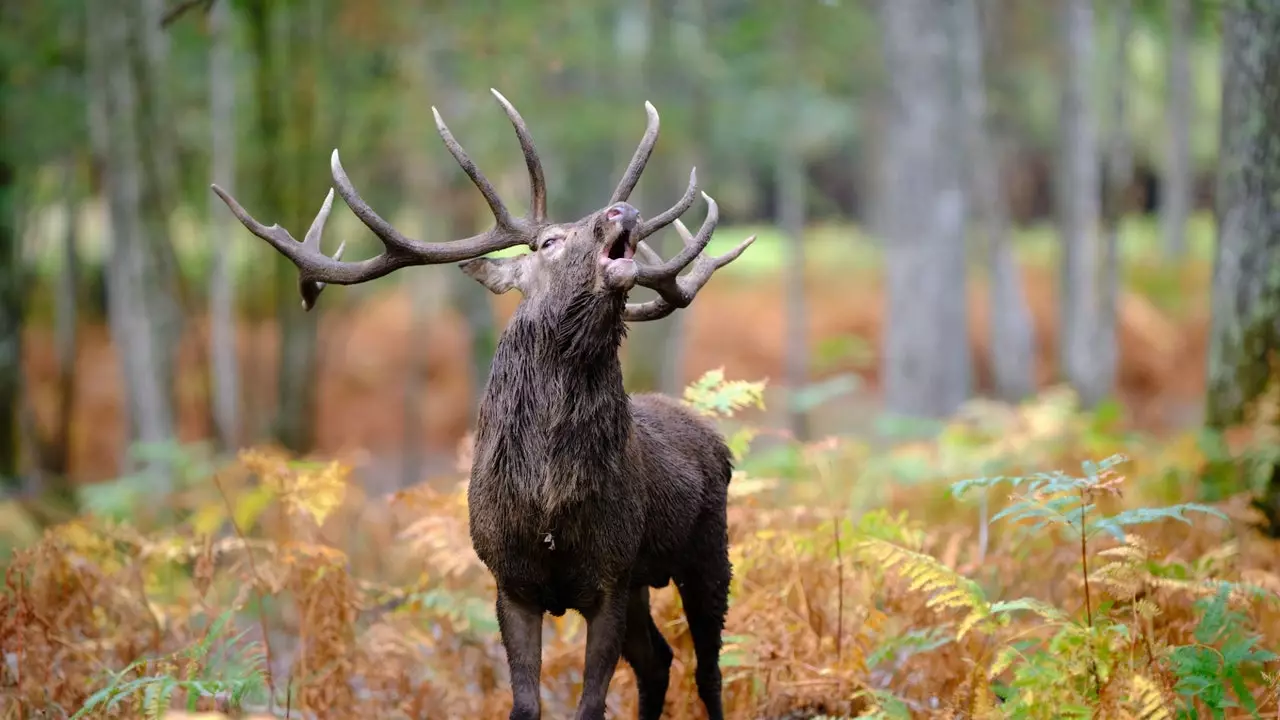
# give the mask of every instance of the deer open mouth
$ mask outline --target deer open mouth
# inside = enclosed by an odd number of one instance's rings
[[[630,259],[634,256],[635,249],[631,244],[632,230],[622,230],[619,234],[607,247],[606,252],[606,256],[608,260]]]

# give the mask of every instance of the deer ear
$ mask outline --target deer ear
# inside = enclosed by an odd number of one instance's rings
[[[459,266],[463,272],[484,286],[494,294],[503,294],[514,288],[525,293],[525,272],[527,259],[531,255],[527,253],[515,257],[493,258],[482,257],[460,262]]]

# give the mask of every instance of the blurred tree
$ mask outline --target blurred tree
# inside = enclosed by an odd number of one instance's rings
[[[1167,102],[1167,130],[1165,146],[1164,179],[1160,210],[1166,257],[1179,262],[1185,257],[1187,241],[1187,224],[1192,207],[1193,181],[1193,169],[1191,159],[1191,129],[1194,106],[1190,57],[1190,44],[1192,33],[1192,0],[1170,0],[1167,7],[1168,36],[1166,92]]]
[[[224,449],[234,449],[241,441],[239,398],[240,393],[234,295],[230,265],[232,234],[240,228],[223,204],[211,192],[207,194],[212,257],[209,278],[210,353],[212,414],[218,443]],[[209,26],[212,45],[208,62],[210,143],[213,181],[234,195],[235,190],[236,123],[235,116],[234,15],[229,1],[214,2],[210,9]]]
[[[1128,191],[1133,182],[1134,166],[1132,143],[1129,125],[1128,99],[1131,92],[1129,54],[1133,25],[1133,0],[1115,0],[1111,5],[1114,29],[1114,43],[1107,125],[1106,189],[1102,217],[1105,235],[1099,282],[1102,288],[1101,307],[1097,328],[1099,340],[1095,345],[1100,385],[1107,388],[1115,388],[1119,359],[1117,329],[1118,302],[1121,282],[1119,239],[1121,223],[1127,208]]]
[[[956,0],[953,8],[956,23],[954,33],[959,69],[960,94],[964,107],[962,121],[966,131],[967,188],[987,239],[987,253],[990,317],[990,358],[997,397],[1010,401],[1019,401],[1035,391],[1035,347],[1031,315],[1023,289],[1021,275],[1009,243],[1009,223],[1007,199],[1001,179],[1002,154],[1000,145],[992,140],[984,66],[984,37],[979,0]]]
[[[1233,0],[1224,8],[1222,118],[1217,187],[1217,249],[1213,283],[1206,418],[1209,425],[1220,429],[1246,420],[1255,413],[1274,418],[1274,399],[1265,400],[1277,377],[1276,355],[1280,350],[1280,3],[1251,0]],[[1268,519],[1272,535],[1280,535],[1280,464],[1274,464],[1266,491],[1258,504]]]
[[[794,397],[807,383],[809,367],[807,306],[806,302],[804,236],[806,220],[806,196],[805,157],[798,127],[791,122],[779,127],[774,167],[779,196],[779,224],[787,240],[788,253],[784,272],[786,285],[785,378],[788,392]],[[802,83],[790,72],[800,55],[802,44],[801,12],[795,8],[782,13],[775,25],[773,42],[776,67],[773,80],[781,97],[787,98],[786,105],[798,108],[803,101]],[[791,402],[788,411],[789,430],[796,439],[803,442],[809,440],[808,417],[804,409]]]
[[[1062,5],[1061,46],[1065,63],[1065,78],[1061,100],[1059,166],[1061,208],[1062,276],[1060,295],[1060,364],[1066,379],[1078,394],[1084,407],[1093,407],[1112,390],[1105,383],[1109,374],[1103,368],[1103,358],[1111,355],[1099,351],[1098,343],[1114,342],[1114,338],[1100,337],[1098,329],[1103,322],[1102,251],[1099,234],[1101,184],[1099,171],[1100,159],[1097,121],[1090,81],[1095,50],[1095,16],[1092,0],[1068,0]]]
[[[956,86],[949,79],[953,58],[947,33],[949,0],[881,0],[883,59],[894,99],[885,130],[885,256],[888,294],[881,365],[887,411],[901,415],[938,418],[952,413],[970,394],[971,376],[965,284],[965,213],[959,161],[960,140],[953,120],[957,109]]]
[[[330,184],[326,154],[317,141],[317,94],[322,91],[323,74],[319,49],[324,21],[324,0],[298,0],[288,3],[246,0],[243,4],[256,63],[254,82],[259,148],[255,170],[262,218],[280,218],[279,223],[299,234],[309,227]],[[317,339],[320,304],[309,313],[303,310],[297,293],[297,268],[285,257],[273,252],[280,351],[277,372],[277,401],[271,433],[280,444],[294,452],[306,452],[313,441],[317,374]]]
[[[14,199],[16,188],[16,175],[10,155],[18,130],[14,125],[10,108],[15,101],[11,78],[11,44],[0,47],[0,485],[11,490],[19,486],[19,419],[22,384],[21,342],[23,311],[23,268]],[[13,4],[0,5],[0,24],[12,23]]]
[[[172,144],[164,140],[169,125],[161,75],[166,47],[159,36],[160,4],[154,0],[128,0],[109,13],[99,2],[87,1],[91,102],[90,126],[105,173],[111,224],[111,245],[108,272],[109,313],[113,339],[121,355],[133,439],[147,444],[168,443],[175,438],[174,378],[175,352],[182,322],[177,256],[170,241],[168,224],[174,199]],[[163,462],[147,465],[163,476]]]

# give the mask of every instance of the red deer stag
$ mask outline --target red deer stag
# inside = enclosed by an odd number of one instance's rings
[[[627,201],[650,156],[658,136],[659,114],[647,102],[648,127],[607,206],[573,223],[556,223],[547,219],[545,181],[541,163],[523,119],[505,97],[493,90],[520,140],[531,183],[530,209],[523,217],[513,217],[433,108],[442,141],[487,201],[497,223],[492,229],[470,238],[438,244],[408,239],[362,201],[333,151],[331,172],[338,194],[385,246],[381,255],[358,262],[340,261],[345,242],[331,258],[321,253],[320,236],[333,201],[331,190],[301,244],[279,225],[263,226],[217,185],[213,189],[243,224],[298,266],[303,306],[309,310],[326,284],[357,284],[405,267],[452,262],[495,294],[517,289],[523,297],[498,343],[479,409],[469,493],[470,532],[474,549],[497,581],[496,611],[510,670],[514,719],[540,718],[541,627],[544,613],[580,612],[588,622],[583,688],[576,717],[603,719],[607,690],[620,656],[627,660],[637,676],[641,719],[661,717],[673,653],[650,616],[649,591],[674,581],[681,595],[696,654],[696,685],[709,717],[723,717],[718,659],[731,576],[726,523],[726,494],[732,468],[731,453],[715,428],[675,400],[656,394],[627,395],[618,354],[628,322],[655,320],[689,304],[714,271],[740,256],[754,236],[718,258],[702,254],[719,220],[716,203],[703,193],[709,213],[695,237],[678,220],[696,198],[696,170],[677,205],[647,221]],[[674,222],[685,244],[682,252],[665,263],[642,240]],[[636,284],[656,290],[658,297],[645,303],[627,303],[627,294]],[[533,252],[496,259],[481,255],[524,244]],[[634,261],[638,250],[647,264]]]

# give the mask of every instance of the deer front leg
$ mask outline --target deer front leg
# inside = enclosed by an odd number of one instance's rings
[[[583,690],[575,718],[579,720],[604,720],[607,691],[621,655],[626,625],[626,613],[628,598],[625,585],[620,585],[606,591],[595,611],[588,619],[588,627],[584,669]]]
[[[496,604],[496,611],[502,642],[507,653],[512,689],[513,706],[510,715],[510,720],[540,720],[540,686],[542,613],[540,609],[527,606],[515,601],[499,588]]]

